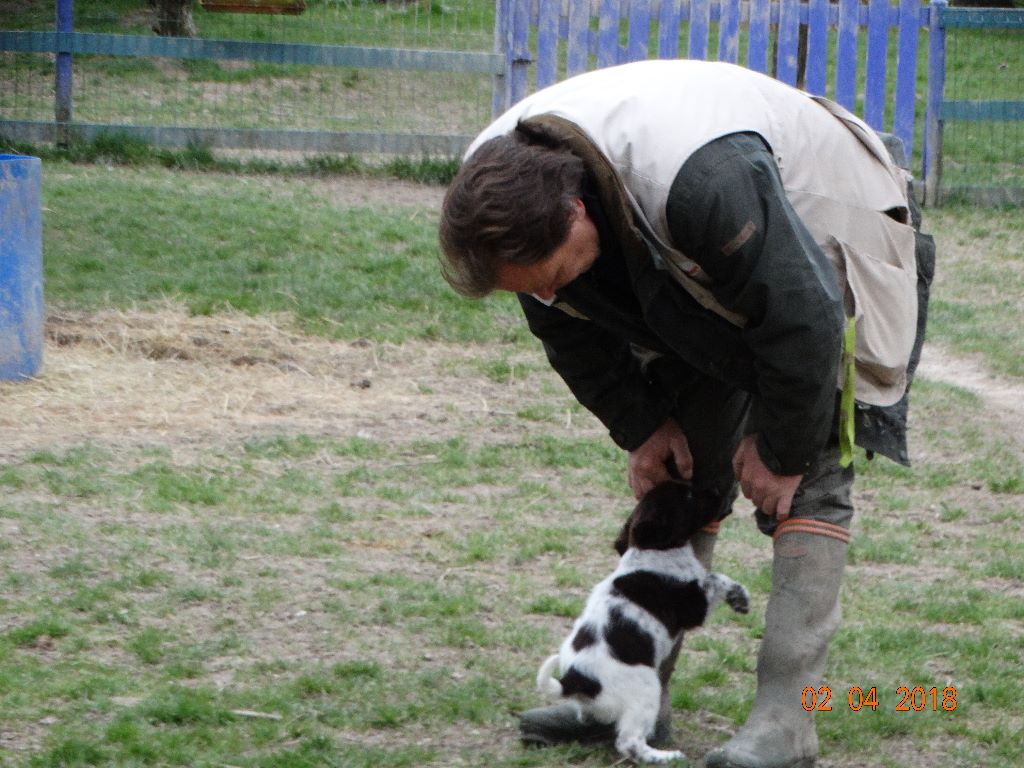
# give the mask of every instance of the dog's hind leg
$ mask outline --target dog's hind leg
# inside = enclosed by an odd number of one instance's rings
[[[616,742],[616,748],[621,755],[637,762],[652,764],[663,764],[678,760],[685,760],[685,755],[679,750],[662,750],[650,746],[642,736],[635,732],[627,733],[620,729]]]
[[[724,599],[731,609],[744,615],[749,611],[750,599],[748,591],[743,585],[720,573],[713,572],[706,575],[701,581],[701,587],[708,602],[708,611],[718,602]]]
[[[647,742],[648,736],[653,732],[658,712],[657,701],[643,702],[634,700],[622,712],[618,722],[615,746],[621,755],[638,762],[654,764],[662,764],[677,760],[685,759],[685,755],[679,750],[663,750],[652,747]]]

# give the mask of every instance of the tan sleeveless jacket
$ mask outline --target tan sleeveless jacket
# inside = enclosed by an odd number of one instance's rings
[[[885,407],[899,401],[906,388],[906,373],[916,334],[917,303],[914,229],[909,225],[906,180],[875,133],[857,118],[830,101],[800,92],[765,76],[734,65],[687,60],[651,61],[593,71],[567,80],[525,98],[491,124],[469,148],[469,156],[482,141],[512,131],[519,121],[540,118],[574,128],[606,159],[617,176],[637,226],[677,279],[702,305],[741,326],[746,320],[717,302],[708,289],[709,279],[695,262],[672,246],[666,215],[667,194],[676,175],[689,156],[706,143],[727,134],[745,131],[759,133],[772,150],[789,201],[833,265],[843,290],[847,315],[856,319],[856,398],[862,402]]]

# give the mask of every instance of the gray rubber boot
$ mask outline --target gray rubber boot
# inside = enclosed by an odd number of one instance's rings
[[[588,718],[581,720],[578,716],[576,707],[566,702],[554,705],[527,710],[520,715],[520,738],[525,745],[545,746],[568,742],[590,743],[613,742],[616,737],[616,724],[601,723]]]
[[[813,712],[804,711],[802,693],[808,686],[816,691],[822,684],[828,645],[840,621],[841,613],[838,597],[848,546],[845,542],[829,536],[792,530],[782,535],[774,542],[772,587],[766,611],[766,625],[757,663],[757,693],[748,719],[730,741],[710,753],[705,759],[705,768],[808,768],[815,764],[818,748]]]
[[[616,739],[616,726],[578,717],[576,708],[567,702],[528,710],[520,714],[520,737],[524,744],[541,746],[569,742],[589,743],[612,742]],[[662,685],[662,696],[658,719],[651,740],[652,746],[663,746],[670,743],[672,713],[669,681],[677,660],[683,640],[682,634],[677,641],[671,653],[659,669],[659,675]],[[690,540],[697,558],[709,571],[717,535],[699,532]]]

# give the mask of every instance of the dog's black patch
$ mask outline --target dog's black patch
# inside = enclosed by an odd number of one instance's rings
[[[596,631],[593,625],[585,624],[579,628],[573,640],[572,647],[574,651],[578,652],[587,647],[594,645],[597,641]]]
[[[604,638],[608,644],[613,657],[628,665],[642,665],[654,667],[654,641],[650,634],[632,620],[622,614],[618,608],[612,608],[609,614],[609,622],[605,629]]]
[[[670,635],[674,637],[679,631],[702,625],[707,615],[707,599],[698,582],[694,580],[685,582],[650,571],[639,570],[619,577],[614,581],[612,594],[629,600],[648,612],[663,624]]]
[[[563,696],[570,696],[577,695],[593,699],[599,695],[602,689],[600,682],[572,667],[560,680]]]

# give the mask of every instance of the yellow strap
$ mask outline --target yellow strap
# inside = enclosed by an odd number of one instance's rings
[[[839,426],[840,460],[840,467],[847,468],[853,461],[853,456],[855,432],[854,415],[855,403],[855,318],[849,318],[844,336],[842,363],[844,373]]]

